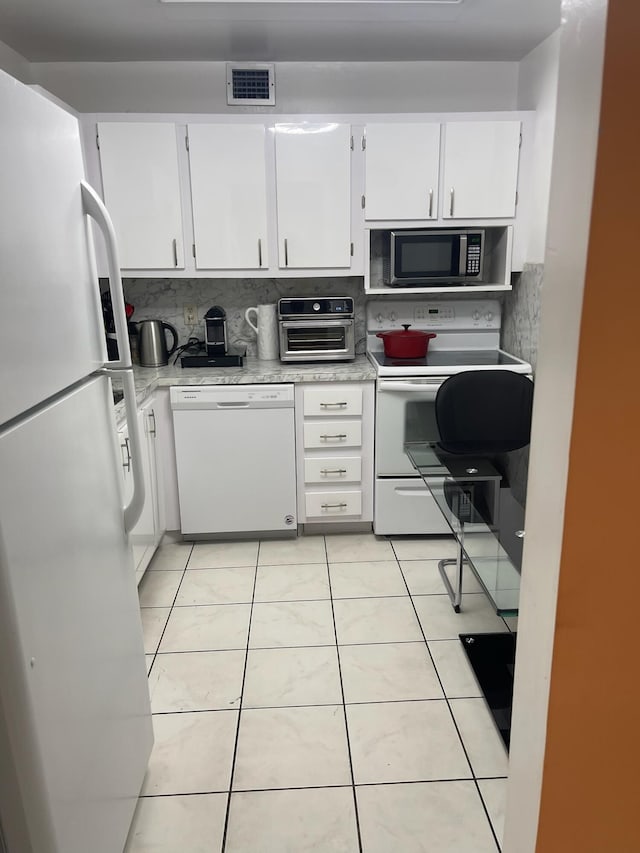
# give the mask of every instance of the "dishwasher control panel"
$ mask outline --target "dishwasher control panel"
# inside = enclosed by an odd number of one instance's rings
[[[294,384],[265,384],[249,385],[242,385],[175,386],[170,388],[170,400],[172,410],[224,409],[239,408],[292,408],[294,404]]]

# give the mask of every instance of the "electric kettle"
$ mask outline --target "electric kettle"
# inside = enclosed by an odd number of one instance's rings
[[[138,325],[139,332],[138,341],[140,365],[147,367],[156,367],[168,365],[168,358],[176,351],[178,344],[178,335],[176,329],[170,324],[160,320],[141,320]],[[168,350],[166,340],[166,330],[172,334],[172,345]]]

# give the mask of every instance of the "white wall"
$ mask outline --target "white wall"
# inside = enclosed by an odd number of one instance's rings
[[[545,749],[550,675],[554,639],[558,582],[562,542],[578,348],[598,136],[607,0],[592,0],[588,3],[563,0],[556,124],[542,302],[539,351],[534,402],[518,632],[507,805],[503,850],[507,853],[531,853],[535,852]]]
[[[530,189],[531,195],[531,226],[526,258],[529,263],[542,263],[544,258],[551,175],[553,144],[555,126],[560,35],[560,29],[546,39],[525,57],[519,64],[517,95],[517,109],[536,110],[536,124]]]
[[[31,83],[31,65],[26,59],[7,45],[0,41],[0,68],[12,76],[24,83]]]
[[[276,63],[276,108],[228,107],[226,103],[226,68],[223,62],[112,62],[32,63],[33,79],[81,112],[92,112],[269,113],[297,113],[482,111],[515,109],[517,105],[518,62],[280,63]]]

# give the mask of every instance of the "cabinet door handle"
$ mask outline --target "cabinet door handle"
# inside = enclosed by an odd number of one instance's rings
[[[122,465],[123,469],[127,472],[131,472],[131,459],[132,459],[130,451],[129,438],[125,436],[124,442],[120,446],[125,451],[126,455],[126,459]]]
[[[347,434],[321,434],[320,437],[324,441],[332,439],[342,440],[347,438]]]
[[[430,218],[432,217],[433,205],[433,190],[431,187],[429,190],[429,196],[428,217]]]
[[[154,409],[149,412],[148,418],[152,425],[149,428],[149,435],[156,437],[156,422]]]
[[[173,238],[172,242],[172,246],[174,265],[176,267],[178,267],[177,240],[178,239],[174,238]]]
[[[450,208],[449,213],[450,217],[453,217],[454,209],[454,189],[455,188],[451,187],[450,192]]]
[[[324,503],[326,504],[321,504],[321,508],[326,510],[331,508],[342,509],[347,507],[347,503],[346,502],[342,502],[340,503],[332,504]]]
[[[285,262],[285,266],[288,266],[288,239],[284,237],[284,244]]]
[[[321,469],[321,474],[326,476],[330,474],[335,474],[342,475],[347,473],[347,469]]]
[[[321,402],[319,406],[325,408],[330,407],[345,407],[349,404],[346,402]]]
[[[259,267],[262,267],[262,253],[261,238],[259,238],[258,241],[258,255]]]

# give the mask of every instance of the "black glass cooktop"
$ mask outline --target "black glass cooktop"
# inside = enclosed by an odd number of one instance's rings
[[[500,350],[485,349],[481,350],[437,350],[429,351],[424,359],[402,359],[386,357],[383,351],[374,351],[369,353],[377,363],[385,367],[421,367],[451,368],[471,366],[483,367],[492,366],[512,366],[521,363],[518,359]]]

